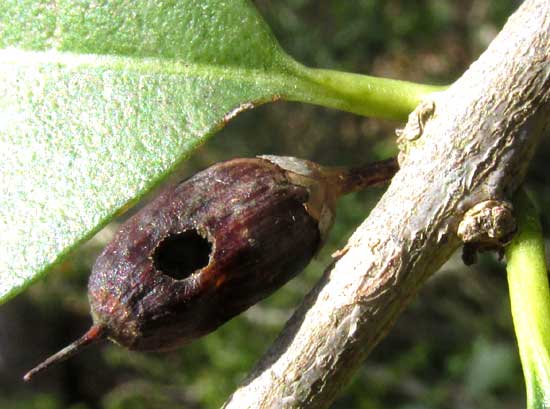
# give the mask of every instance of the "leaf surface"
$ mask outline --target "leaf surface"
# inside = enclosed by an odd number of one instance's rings
[[[21,291],[124,209],[148,192],[200,145],[241,111],[272,100],[283,99],[313,103],[366,115],[404,119],[425,94],[442,88],[305,67],[284,53],[249,0],[214,0],[150,1],[4,0],[0,5],[0,170],[2,180],[0,204],[0,303]]]
[[[247,0],[135,1],[88,2],[84,1],[13,1],[0,4],[0,140],[2,188],[0,199],[0,301],[8,299],[49,269],[73,248],[103,226],[126,206],[135,201],[154,186],[195,149],[239,111],[270,100],[298,81],[288,73],[296,64],[282,52],[269,29]]]

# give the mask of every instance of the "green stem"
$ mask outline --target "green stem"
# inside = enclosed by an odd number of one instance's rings
[[[550,293],[545,256],[544,243],[536,210],[525,192],[522,191],[516,195],[514,202],[517,218],[519,231],[514,239],[506,249],[507,269],[512,313],[526,385],[528,409],[550,409]]]
[[[295,69],[295,74],[303,81],[302,85],[297,87],[284,97],[289,100],[316,104],[362,115],[388,119],[405,120],[410,112],[418,105],[423,98],[432,93],[445,90],[448,86],[439,86],[418,84],[404,81],[375,77],[358,74],[322,69],[317,69],[300,66]]]

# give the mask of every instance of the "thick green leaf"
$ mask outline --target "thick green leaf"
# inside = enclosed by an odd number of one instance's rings
[[[330,71],[309,69],[295,62],[281,50],[268,28],[248,0],[122,1],[36,1],[4,0],[0,5],[0,139],[2,190],[0,201],[0,302],[17,293],[106,223],[121,209],[147,192],[196,148],[240,111],[277,98],[311,102],[364,114],[402,118],[415,106],[421,96],[435,88]]]
[[[251,107],[246,103],[268,101],[286,86],[282,75],[289,60],[280,50],[268,29],[247,1],[198,0],[178,2],[83,2],[77,1],[3,2],[0,11],[0,123],[2,190],[0,209],[1,236],[0,243],[0,297],[4,299],[18,291],[109,220],[122,207],[148,190],[239,109]]]

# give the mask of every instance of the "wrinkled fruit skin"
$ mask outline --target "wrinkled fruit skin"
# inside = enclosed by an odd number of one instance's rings
[[[273,292],[292,278],[306,266],[318,249],[321,239],[317,220],[308,213],[304,205],[308,199],[308,189],[290,182],[284,170],[263,158],[233,160],[212,166],[180,184],[168,188],[153,201],[128,220],[97,259],[89,280],[89,298],[94,323],[104,327],[110,339],[133,350],[159,350],[175,348],[210,332]],[[160,255],[167,254],[178,260],[187,250],[192,262],[203,267],[195,271],[183,272],[176,279],[169,275]],[[190,240],[191,250],[180,249]]]

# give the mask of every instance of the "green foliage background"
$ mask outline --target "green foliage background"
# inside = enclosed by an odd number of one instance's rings
[[[368,213],[381,193],[381,189],[345,197],[339,205],[337,221],[326,248],[307,270],[272,297],[205,338],[184,349],[166,354],[143,354],[128,352],[112,344],[93,348],[26,385],[19,380],[26,369],[81,334],[89,324],[85,285],[91,264],[116,228],[116,222],[105,228],[42,281],[0,309],[0,408],[74,409],[95,408],[115,409],[136,408],[218,408],[277,335],[283,323],[329,262],[330,256]],[[515,408],[524,406],[523,384],[511,323],[503,265],[491,256],[485,256],[474,266],[466,269],[456,257],[429,281],[411,308],[400,318],[391,334],[381,343],[333,407],[337,409],[418,408]],[[350,71],[427,83],[448,83],[460,75],[488,44],[517,4],[511,0],[466,0],[374,1],[259,0],[255,2],[285,50],[306,65]],[[393,129],[401,124],[300,104],[279,102],[241,114],[178,170],[175,180],[222,159],[260,154],[286,154],[312,159],[321,163],[343,165],[386,157],[395,152]],[[528,180],[542,208],[550,208],[550,182],[544,168],[547,146],[535,159]],[[543,229],[550,227],[549,218],[543,218]]]

